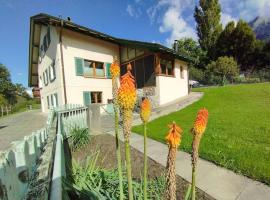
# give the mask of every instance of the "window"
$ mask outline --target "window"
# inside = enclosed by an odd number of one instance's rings
[[[51,106],[56,107],[58,106],[58,102],[57,93],[55,93],[51,95]]]
[[[174,70],[173,61],[171,60],[164,59],[160,59],[160,74],[166,75],[169,76],[174,76]]]
[[[132,66],[132,73],[135,78],[137,88],[142,88],[148,86],[155,86],[156,84],[155,74],[154,69],[155,63],[155,59],[154,55],[147,55],[149,56],[140,57],[140,58],[130,62],[130,63]],[[126,64],[122,64],[120,69],[121,75],[124,75],[127,71],[127,62]]]
[[[48,80],[48,70],[46,69],[44,73],[45,73],[45,77],[44,82],[45,86],[47,86],[49,81]]]
[[[183,66],[180,66],[180,75],[181,79],[184,79],[184,71]]]
[[[50,82],[52,82],[56,79],[55,66],[55,62],[54,59],[52,63],[49,67],[49,72]]]
[[[47,107],[49,110],[50,106],[49,95],[48,97],[47,95]]]
[[[136,57],[141,56],[145,53],[144,49],[140,49],[128,47],[121,47],[121,62],[125,62],[136,58]]]
[[[91,92],[91,103],[102,103],[102,92]]]
[[[102,92],[94,92],[84,91],[83,93],[83,97],[84,105],[88,106],[89,105],[92,103],[102,103]]]
[[[90,60],[86,60],[81,58],[75,58],[76,75],[78,76],[93,77],[105,77],[105,66],[103,62],[94,61]],[[108,64],[107,62],[106,65]],[[107,74],[108,76],[108,73]]]

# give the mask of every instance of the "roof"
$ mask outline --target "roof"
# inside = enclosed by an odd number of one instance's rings
[[[37,73],[32,66],[37,65],[39,50],[38,52],[39,45],[40,25],[49,25],[47,24],[56,25],[61,25],[63,22],[63,27],[70,30],[74,31],[90,36],[103,40],[122,45],[130,46],[134,46],[140,48],[145,48],[150,50],[154,52],[160,52],[167,53],[172,55],[176,58],[188,62],[192,60],[185,56],[180,54],[172,49],[169,48],[157,43],[153,43],[133,40],[123,39],[111,36],[107,34],[103,33],[97,31],[77,24],[67,20],[61,19],[61,18],[42,13],[30,17],[30,27],[29,50],[29,83],[30,87],[35,79],[37,82]]]

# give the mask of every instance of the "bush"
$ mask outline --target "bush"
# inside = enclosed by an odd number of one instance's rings
[[[223,85],[227,83],[228,82],[233,82],[235,75],[236,77],[239,73],[239,68],[236,61],[231,57],[223,56],[225,57],[220,57],[215,61],[213,61],[207,65],[206,70],[206,81],[207,81],[211,84],[218,84]]]
[[[90,139],[89,133],[88,132],[88,128],[81,128],[77,126],[74,126],[70,133],[71,142],[70,147],[71,145],[71,150],[75,150],[81,148],[85,146],[89,143]]]
[[[251,76],[251,78],[259,78],[261,82],[270,81],[270,69],[265,68],[265,69],[258,70],[254,72]]]
[[[8,103],[4,96],[0,94],[0,106],[3,106],[8,104]]]
[[[200,82],[204,82],[204,74],[203,70],[196,68],[192,66],[191,66],[189,70],[189,79],[191,80],[195,80]]]
[[[259,83],[260,82],[260,78],[252,78],[246,77],[248,78],[244,77],[235,77],[234,80],[235,83]]]

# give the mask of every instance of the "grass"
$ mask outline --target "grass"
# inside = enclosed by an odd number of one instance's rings
[[[266,183],[270,186],[270,83],[261,83],[259,84],[233,85],[221,87],[204,88],[200,88],[193,90],[204,92],[203,98],[197,102],[189,106],[182,110],[175,112],[152,121],[148,125],[148,136],[158,141],[165,143],[164,138],[168,130],[166,125],[174,121],[183,128],[184,132],[180,149],[187,152],[191,152],[191,146],[192,138],[189,132],[193,124],[197,112],[200,108],[205,107],[209,110],[209,119],[208,126],[200,145],[200,157],[208,160],[234,171]],[[143,134],[143,126],[135,126],[132,131]]]

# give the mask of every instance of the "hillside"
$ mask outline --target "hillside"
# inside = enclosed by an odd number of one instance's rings
[[[263,40],[270,41],[270,17],[261,17],[259,16],[249,22],[249,24],[252,28],[254,31],[256,35],[257,39]]]

